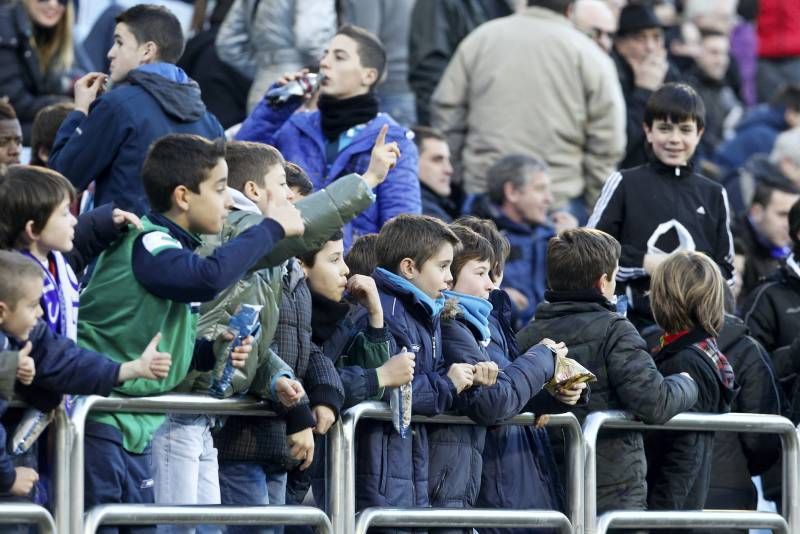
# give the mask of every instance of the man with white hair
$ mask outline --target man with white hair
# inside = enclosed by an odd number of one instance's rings
[[[794,128],[781,133],[777,138],[775,144],[769,158],[770,162],[778,168],[782,174],[797,186],[800,187],[800,128]]]
[[[593,40],[607,53],[611,52],[613,45],[613,36],[616,32],[617,28],[617,19],[606,1],[600,0],[577,0],[574,5],[571,18],[574,25]]]

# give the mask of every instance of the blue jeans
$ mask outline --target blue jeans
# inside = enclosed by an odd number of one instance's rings
[[[154,436],[152,450],[154,464],[153,471],[155,486],[155,503],[165,505],[210,504],[220,504],[220,490],[218,473],[217,454],[211,435],[212,419],[205,415],[170,414]],[[163,525],[158,527],[158,532],[167,534],[190,534],[195,532],[195,527],[179,525]],[[221,526],[199,526],[196,531],[210,534],[221,532]]]
[[[262,465],[254,463],[221,461],[219,469],[219,475],[222,503],[226,505],[280,505],[285,504],[287,473],[268,474]],[[231,526],[227,528],[227,534],[279,534],[283,533],[283,527],[257,527]]]

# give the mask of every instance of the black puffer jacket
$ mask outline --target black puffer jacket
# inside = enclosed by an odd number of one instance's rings
[[[646,440],[648,497],[648,508],[655,510],[703,510],[710,481],[714,436],[713,432],[670,432],[649,433]],[[693,378],[698,387],[698,400],[689,411],[704,413],[725,413],[730,411],[730,405],[738,390],[730,364],[719,350],[713,337],[700,328],[696,328],[660,349],[654,357],[660,372],[669,378],[685,371]]]
[[[755,510],[757,503],[757,494],[750,477],[762,474],[781,457],[781,441],[777,435],[763,434],[739,434],[727,432],[717,432],[715,438],[709,492],[704,507],[712,509],[723,509],[730,508]],[[733,368],[737,381],[741,388],[731,407],[733,412],[772,414],[781,415],[782,393],[775,379],[775,373],[768,355],[763,346],[750,336],[746,326],[738,317],[726,315],[725,324],[718,338],[719,347]]]
[[[39,110],[51,104],[65,99],[70,90],[69,80],[65,72],[49,72],[45,75],[39,63],[36,51],[32,46],[33,28],[22,1],[0,5],[0,77],[0,97],[8,96],[22,126],[24,144],[28,145],[30,141],[30,132],[34,117]]]
[[[574,408],[573,412],[582,421],[590,411],[617,409],[628,410],[647,423],[661,423],[694,405],[698,394],[696,383],[684,376],[662,377],[648,351],[644,341],[630,322],[616,313],[614,308],[596,289],[580,292],[548,292],[545,296],[547,301],[538,306],[534,320],[519,333],[517,339],[521,352],[546,337],[567,344],[570,356],[597,375],[597,382],[591,384],[591,393],[587,406]],[[597,513],[612,509],[644,509],[646,504],[646,491],[645,487],[646,463],[641,432],[612,431],[603,432],[598,442],[597,479]]]

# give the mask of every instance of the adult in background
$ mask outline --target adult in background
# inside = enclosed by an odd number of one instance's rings
[[[74,8],[70,0],[21,0],[0,5],[0,92],[0,96],[8,96],[22,125],[24,145],[30,142],[30,130],[36,113],[45,106],[61,100],[65,100],[71,89],[70,75],[73,64],[73,51],[72,32]]]
[[[418,173],[420,184],[422,207],[422,213],[436,217],[450,224],[460,214],[459,205],[454,199],[454,190],[451,182],[453,170],[450,158],[450,151],[444,135],[436,129],[422,126],[413,128],[415,143],[419,152],[419,162]]]
[[[580,221],[586,218],[587,206],[593,205],[607,176],[621,157],[624,149],[624,103],[612,61],[596,44],[574,27],[566,16],[573,0],[529,0],[527,9],[518,14],[488,22],[477,29],[462,42],[444,74],[432,98],[433,125],[446,134],[460,179],[467,193],[481,193],[487,191],[487,169],[504,155],[511,153],[544,158],[550,170],[555,206],[569,208]]]
[[[408,79],[416,98],[418,124],[431,125],[430,106],[430,99],[450,60],[462,40],[476,28],[489,20],[510,15],[514,12],[515,4],[514,0],[417,0],[414,5],[411,18],[411,27],[415,30],[410,33]]]
[[[249,94],[247,108],[249,112],[253,110],[271,84],[285,72],[294,72],[319,60],[327,43],[335,33],[337,24],[334,0],[235,0],[219,30],[216,39],[216,48],[220,59],[253,81]]]
[[[610,53],[613,47],[613,38],[617,30],[617,18],[607,2],[603,0],[576,0],[570,17],[574,25],[598,44],[606,53]]]

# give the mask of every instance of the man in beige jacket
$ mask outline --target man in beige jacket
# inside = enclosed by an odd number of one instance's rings
[[[518,14],[485,23],[470,34],[460,45],[432,97],[432,123],[445,132],[464,187],[469,194],[486,192],[487,168],[505,154],[516,153],[542,157],[550,167],[556,206],[570,209],[582,222],[596,200],[606,177],[613,171],[625,148],[625,105],[614,65],[608,56],[585,35],[573,27],[567,16],[573,0],[529,0],[527,9]]]

